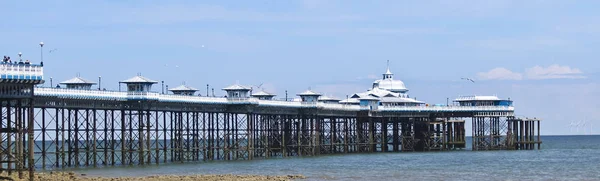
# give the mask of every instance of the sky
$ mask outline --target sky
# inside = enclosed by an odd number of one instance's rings
[[[235,83],[246,85],[272,92],[283,98],[287,90],[290,97],[309,88],[323,94],[340,98],[369,89],[373,81],[385,72],[387,59],[396,79],[404,81],[411,97],[433,104],[443,103],[460,95],[495,95],[513,100],[517,116],[542,118],[542,135],[588,134],[600,134],[593,126],[600,128],[600,67],[597,50],[600,44],[600,1],[551,1],[541,0],[519,1],[477,1],[455,0],[412,1],[386,0],[370,2],[350,0],[295,0],[285,1],[267,0],[245,1],[56,1],[0,1],[3,10],[0,19],[0,53],[17,60],[18,52],[23,52],[23,58],[38,63],[43,52],[46,85],[66,80],[77,75],[96,82],[101,75],[103,89],[118,90],[118,82],[139,74],[174,87],[184,84],[201,89],[200,94],[205,95],[207,83],[219,95],[224,95],[222,88]],[[462,77],[473,78],[475,82],[463,81]],[[156,85],[153,89],[159,93],[162,86]],[[39,45],[41,41],[45,43],[42,51]],[[580,123],[577,129],[572,123]]]

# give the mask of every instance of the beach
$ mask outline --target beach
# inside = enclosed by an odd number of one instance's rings
[[[64,181],[68,180],[91,181],[162,181],[224,181],[232,181],[236,180],[245,181],[289,181],[293,180],[304,179],[305,177],[301,175],[263,176],[265,175],[233,175],[229,174],[217,175],[162,175],[138,177],[109,177],[87,176],[84,174],[79,174],[72,172],[41,172],[35,174],[35,180],[44,181],[51,180]],[[0,180],[7,180],[24,181],[28,180],[28,175],[24,172],[24,179],[19,179],[17,174],[13,174],[9,176],[5,173],[0,174]]]

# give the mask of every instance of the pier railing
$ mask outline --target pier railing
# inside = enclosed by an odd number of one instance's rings
[[[127,92],[127,98],[131,100],[158,100],[159,98],[159,93],[151,92],[147,92],[129,91],[131,92]]]
[[[269,100],[261,100],[258,102],[259,106],[277,106],[294,107],[302,107],[302,106],[301,102],[287,101]]]
[[[40,87],[34,89],[34,96],[49,96],[63,98],[79,99],[88,100],[112,100],[121,101],[127,99],[127,92],[110,91],[90,90],[70,89],[60,88],[56,88]]]
[[[288,101],[266,100],[261,100],[254,98],[233,98],[211,97],[205,97],[185,95],[162,94],[151,92],[127,92],[109,91],[89,90],[54,88],[35,88],[34,96],[48,96],[62,98],[89,100],[113,100],[117,101],[134,100],[155,100],[161,102],[176,102],[187,103],[210,104],[255,104],[259,106],[274,107],[303,108],[314,108],[331,110],[354,111],[358,111],[371,110],[370,107],[356,105],[336,104],[317,102],[298,102]],[[515,107],[509,106],[380,106],[375,110],[386,112],[486,112],[490,111],[503,112],[513,112]]]
[[[395,107],[391,106],[384,106],[379,108],[379,110],[384,111],[404,111],[411,112],[415,111],[417,112],[421,111],[430,112],[450,112],[454,111],[456,112],[473,111],[477,112],[478,111],[514,111],[514,107],[510,106],[408,106],[404,107],[400,106]]]
[[[324,109],[337,110],[352,111],[356,111],[360,110],[360,106],[358,105],[339,104],[322,103],[319,103],[316,105],[320,108]]]
[[[34,80],[43,80],[43,66],[39,65],[27,64],[18,64],[0,63],[0,78],[3,79],[11,79]]]
[[[226,98],[216,97],[204,97],[187,95],[183,95],[165,94],[161,94],[158,100],[162,102],[175,102],[196,103],[213,103],[222,104],[227,103],[227,99]]]

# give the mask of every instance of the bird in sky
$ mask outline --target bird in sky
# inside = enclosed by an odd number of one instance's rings
[[[461,78],[462,80],[466,80],[470,81],[474,83],[475,81],[473,79],[469,78]]]

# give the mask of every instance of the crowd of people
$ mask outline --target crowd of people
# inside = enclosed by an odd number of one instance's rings
[[[32,63],[28,60],[27,59],[24,63],[21,58],[19,61],[20,62],[13,62],[9,56],[4,56],[2,62],[2,63],[11,64],[24,64],[28,65]]]

